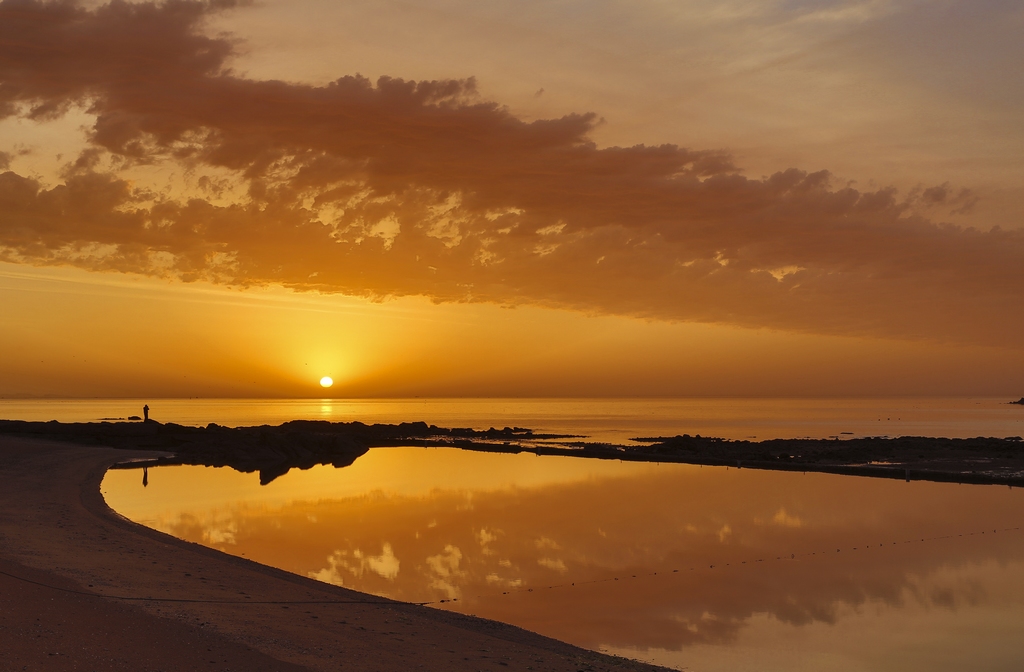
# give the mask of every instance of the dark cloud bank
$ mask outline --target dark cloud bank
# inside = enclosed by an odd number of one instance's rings
[[[473,80],[418,82],[348,76],[321,87],[244,78],[225,67],[236,47],[230,39],[206,36],[201,25],[209,13],[229,10],[234,2],[111,3],[91,10],[73,2],[0,1],[0,115],[48,119],[82,106],[96,116],[88,151],[68,166],[63,183],[52,188],[10,171],[0,174],[0,259],[35,264],[65,264],[241,285],[278,283],[297,289],[371,296],[424,295],[436,300],[529,304],[660,319],[718,322],[826,333],[935,338],[1015,347],[1024,327],[1024,235],[1018,230],[980,231],[935,223],[911,213],[911,202],[889,189],[865,192],[835,184],[828,174],[789,169],[760,180],[743,177],[725,154],[666,146],[598,149],[587,137],[597,120],[591,113],[528,123],[476,95]],[[124,173],[134,165],[172,163],[204,176],[192,200],[166,198],[133,186]],[[923,204],[970,208],[971,196],[943,185],[910,195]],[[232,204],[215,198],[225,176],[244,186],[246,197]]]

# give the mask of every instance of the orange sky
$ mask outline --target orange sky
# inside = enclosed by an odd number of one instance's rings
[[[1024,13],[1014,2],[843,0],[817,2],[496,2],[441,1],[412,7],[399,2],[119,3],[4,0],[0,4],[0,171],[0,396],[315,396],[321,375],[333,376],[335,396],[1020,394],[1024,379],[1024,231],[1024,133],[1020,131]]]

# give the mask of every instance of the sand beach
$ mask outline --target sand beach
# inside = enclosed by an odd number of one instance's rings
[[[98,487],[107,468],[118,461],[155,456],[151,453],[0,436],[0,638],[4,643],[4,667],[10,670],[256,670],[650,670],[663,669],[574,647],[512,626],[380,598],[311,580],[177,539],[128,521],[107,507]]]

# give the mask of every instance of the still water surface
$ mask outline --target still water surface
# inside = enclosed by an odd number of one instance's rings
[[[295,470],[263,487],[256,475],[205,467],[166,467],[149,470],[147,488],[139,471],[109,471],[101,487],[110,506],[127,517],[176,536],[307,576],[368,592],[505,621],[576,644],[688,670],[1019,670],[1024,666],[1024,494],[1018,489],[666,464],[625,463],[564,457],[477,453],[453,449],[375,448],[348,467]]]
[[[848,431],[853,436],[883,436],[916,435],[954,437],[994,436],[999,437],[1024,435],[1024,407],[1007,404],[1008,399],[978,398],[817,399],[739,399],[735,398],[633,399],[385,399],[381,400],[177,399],[0,400],[0,418],[43,421],[84,422],[142,414],[142,405],[149,404],[154,420],[190,425],[205,425],[211,422],[227,426],[274,424],[296,419],[385,423],[423,421],[443,427],[487,427],[520,426],[543,432],[587,435],[591,440],[624,443],[635,436],[672,436],[685,433],[734,439],[756,439],[839,436]]]

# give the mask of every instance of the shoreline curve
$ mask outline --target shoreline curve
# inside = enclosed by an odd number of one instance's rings
[[[666,668],[586,650],[503,623],[374,596],[321,582],[178,539],[124,518],[108,506],[99,489],[104,474],[115,462],[157,456],[153,451],[136,451],[0,436],[0,586],[6,598],[0,612],[0,632],[6,641],[8,662],[38,670],[64,670],[85,664],[96,670],[194,669],[277,670],[454,670],[506,669],[564,671],[652,672]]]

